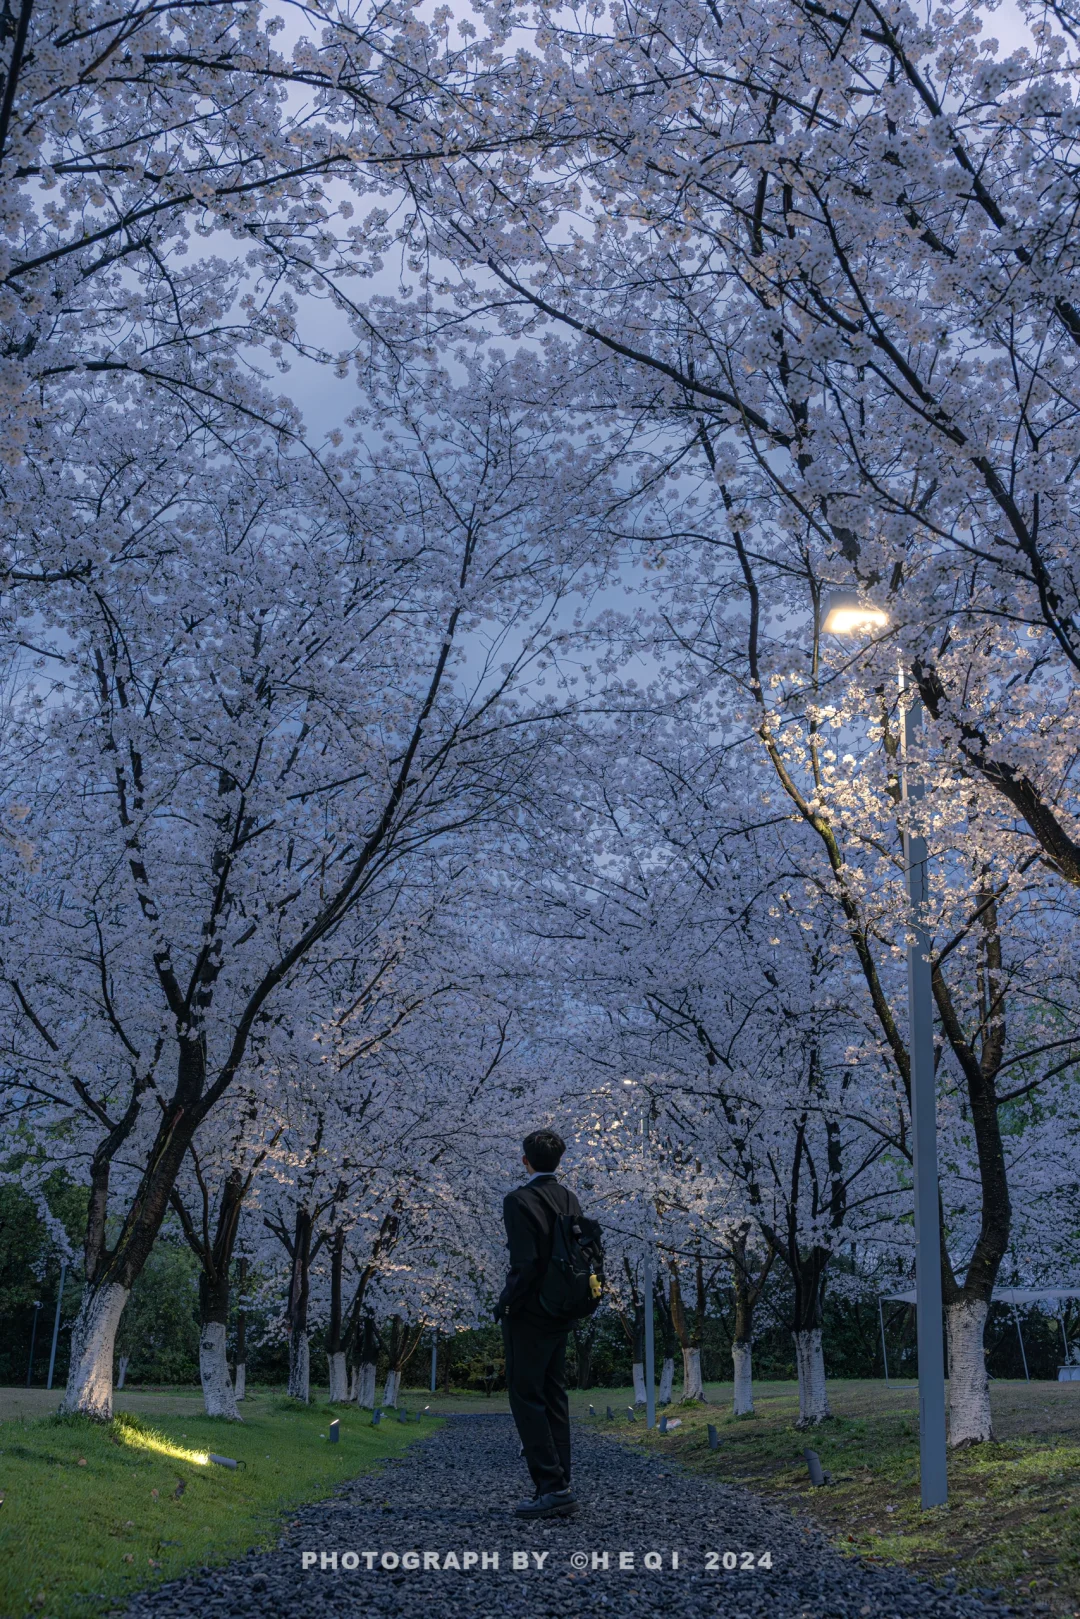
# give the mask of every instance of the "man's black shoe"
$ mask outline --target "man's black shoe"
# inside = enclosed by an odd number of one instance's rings
[[[519,1503],[514,1509],[514,1517],[527,1520],[571,1515],[578,1510],[578,1502],[569,1488],[560,1491],[539,1494],[530,1500]]]

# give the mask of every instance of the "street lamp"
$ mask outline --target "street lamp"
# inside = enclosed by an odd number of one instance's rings
[[[933,996],[929,929],[925,918],[928,899],[928,854],[925,839],[911,830],[905,813],[903,832],[905,879],[909,906],[907,964],[915,1233],[921,1501],[923,1509],[944,1504],[948,1498],[942,1316],[941,1241],[936,1123],[936,1093],[933,1035]],[[884,627],[889,621],[887,612],[850,591],[835,592],[822,602],[821,628],[837,635]],[[924,786],[907,765],[922,723],[922,704],[913,691],[904,707],[901,755],[901,798],[905,809],[923,797]],[[906,682],[900,669],[900,691],[904,695]]]
[[[67,1265],[67,1260],[61,1262],[60,1276],[54,1320],[47,1383],[47,1389],[52,1390],[63,1294]]]
[[[37,1324],[43,1301],[37,1300],[33,1304],[34,1314],[32,1320],[32,1327],[28,1368],[26,1383],[28,1389],[31,1385]]]
[[[644,1367],[646,1394],[646,1422],[649,1429],[655,1427],[655,1358],[653,1306],[653,1263],[650,1222],[646,1226],[643,1259],[644,1325]],[[646,1111],[647,1103],[642,1103],[640,1111],[640,1143],[643,1174],[645,1165],[647,1132]],[[624,1084],[630,1088],[635,1083],[631,1080],[625,1080]]]
[[[889,621],[887,612],[860,598],[856,593],[848,591],[834,591],[823,600],[821,608],[821,627],[824,632],[840,635],[854,633],[861,630],[885,627]]]

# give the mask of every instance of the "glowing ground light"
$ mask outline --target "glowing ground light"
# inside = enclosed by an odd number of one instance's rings
[[[122,1433],[122,1440],[126,1445],[169,1458],[201,1466],[209,1466],[209,1453],[188,1449],[158,1436],[138,1431],[124,1429]]]

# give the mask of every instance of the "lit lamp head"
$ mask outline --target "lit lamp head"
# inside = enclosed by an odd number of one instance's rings
[[[854,591],[835,591],[825,597],[821,606],[821,627],[823,631],[832,634],[843,635],[883,628],[889,623],[889,615],[881,608],[860,598]]]

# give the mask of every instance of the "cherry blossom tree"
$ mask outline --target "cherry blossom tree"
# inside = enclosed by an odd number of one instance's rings
[[[256,1056],[261,1067],[286,1059],[304,993],[298,970],[320,960],[351,913],[393,889],[400,864],[472,827],[497,826],[560,712],[551,700],[519,715],[510,694],[540,673],[557,630],[557,604],[602,575],[603,471],[530,413],[519,411],[477,375],[467,394],[447,394],[438,381],[394,419],[391,397],[372,406],[384,434],[330,468],[350,496],[347,507],[304,462],[265,455],[257,477],[221,475],[189,489],[172,516],[183,543],[151,570],[121,562],[105,581],[61,583],[49,597],[50,626],[29,649],[42,667],[28,667],[25,624],[12,648],[18,695],[8,710],[5,802],[27,807],[20,834],[36,851],[26,864],[12,850],[4,956],[9,1085],[20,1100],[13,1116],[54,1139],[91,1185],[86,1294],[75,1329],[67,1408],[109,1413],[112,1339],[126,1296],[150,1249],[191,1142]],[[471,635],[468,675],[457,640]]]
[[[246,1098],[238,1091],[230,1097],[230,1106],[217,1115],[214,1131],[192,1142],[169,1201],[199,1265],[200,1375],[206,1415],[239,1421],[237,1401],[244,1393],[229,1377],[226,1348],[232,1264],[244,1206],[256,1178],[277,1138],[261,1139],[257,1127],[266,1118],[251,1091]]]
[[[385,957],[348,993],[334,1023],[324,1024],[317,1039],[324,1055],[305,1062],[300,1050],[269,1088],[269,1106],[282,1120],[262,1198],[262,1224],[288,1255],[286,1320],[290,1359],[289,1394],[306,1402],[309,1397],[309,1312],[327,1313],[330,1402],[349,1399],[346,1343],[352,1341],[360,1367],[372,1368],[373,1307],[378,1296],[401,1302],[396,1290],[406,1274],[415,1293],[414,1248],[449,1240],[431,1206],[446,1214],[437,1166],[457,1167],[451,1179],[458,1199],[482,1158],[480,1116],[489,1104],[486,1090],[506,1049],[506,1022],[486,1020],[482,1003],[466,988],[463,950],[432,953],[429,942],[422,966],[414,959],[396,980]],[[399,1324],[386,1340],[393,1372],[399,1376],[419,1341]],[[371,1375],[362,1372],[359,1403],[371,1404]],[[422,1311],[415,1330],[427,1324]]]
[[[375,213],[356,223],[350,195],[368,192],[367,158],[378,162],[389,131],[404,130],[429,65],[405,14],[393,6],[343,7],[335,41],[311,39],[311,13],[291,3],[273,17],[233,0],[129,6],[121,13],[94,1],[77,12],[53,0],[17,0],[0,23],[0,396],[5,414],[0,499],[24,508],[55,460],[65,460],[68,435],[109,410],[186,410],[191,422],[212,425],[223,414],[297,438],[303,428],[293,402],[268,392],[251,366],[258,348],[271,366],[285,366],[286,347],[324,359],[326,345],[300,333],[301,313],[332,285],[339,296],[378,270],[386,233]],[[29,567],[30,578],[63,576],[85,569],[88,558],[73,547]],[[17,547],[11,559],[15,579],[25,570]]]
[[[580,17],[543,3],[513,10],[489,11],[470,60],[459,62],[453,97],[430,99],[438,128],[458,128],[466,105],[491,150],[410,172],[416,226],[458,267],[457,297],[433,327],[458,332],[463,304],[474,311],[473,333],[543,340],[565,407],[662,436],[662,469],[718,461],[748,536],[763,513],[804,531],[823,579],[860,580],[887,604],[904,657],[956,771],[989,786],[1031,847],[1067,883],[1080,881],[1075,825],[1076,584],[1072,562],[1077,344],[1074,220],[1076,21],[1069,6],[1021,6],[1022,42],[1003,54],[989,8],[956,3],[929,14],[862,4],[853,14],[796,0],[765,0],[735,14],[651,0]]]

